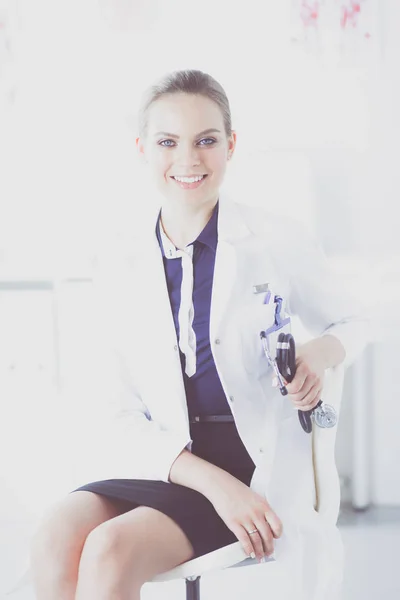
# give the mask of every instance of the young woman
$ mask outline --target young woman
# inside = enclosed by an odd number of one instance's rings
[[[296,412],[313,409],[323,394],[325,369],[350,363],[366,342],[366,321],[357,316],[342,291],[336,287],[320,250],[297,225],[260,209],[232,202],[219,190],[236,144],[227,96],[217,81],[198,70],[171,73],[148,91],[140,113],[138,150],[161,194],[162,201],[154,220],[131,244],[108,282],[114,315],[106,318],[114,331],[115,351],[121,374],[121,390],[117,400],[121,413],[115,442],[107,445],[108,462],[100,465],[103,476],[74,490],[47,517],[35,536],[31,556],[37,600],[82,600],[139,597],[143,583],[188,560],[239,540],[247,554],[260,559],[271,554],[286,525],[280,511],[290,516],[315,505],[310,436],[302,432]],[[297,349],[297,372],[284,399],[272,384],[272,372],[263,353],[259,333],[272,323],[276,309],[274,294],[282,296],[286,313],[297,314],[316,337]],[[260,173],[260,194],[266,173]]]

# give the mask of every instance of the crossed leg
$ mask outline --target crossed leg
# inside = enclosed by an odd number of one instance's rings
[[[125,502],[110,501],[104,497],[87,491],[78,491],[69,495],[46,516],[32,543],[31,552],[31,563],[37,600],[110,600],[110,598],[124,600],[139,600],[141,586],[157,574],[168,570],[192,558],[194,553],[191,543],[178,525],[164,513],[148,507],[141,506],[126,512],[127,506]]]
[[[82,552],[80,564],[76,600],[108,600],[112,599],[127,600],[139,600],[141,587],[146,582],[151,580],[155,575],[166,571],[190,559],[194,554],[191,544],[179,526],[169,517],[160,511],[144,506],[140,506],[99,526],[89,534]]]

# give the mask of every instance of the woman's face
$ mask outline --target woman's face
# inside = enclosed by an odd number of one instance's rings
[[[223,180],[228,160],[233,152],[236,141],[235,133],[228,139],[226,135],[222,113],[217,104],[207,97],[178,93],[163,96],[153,103],[148,112],[147,132],[145,139],[138,138],[136,141],[139,152],[143,155],[147,163],[152,177],[162,195],[174,204],[191,204],[195,205],[213,203],[218,199],[219,188]],[[176,178],[197,178],[201,176],[200,180],[180,181]]]

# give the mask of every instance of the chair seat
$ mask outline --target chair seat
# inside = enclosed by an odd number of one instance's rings
[[[247,556],[240,542],[239,541],[218,549],[206,554],[188,561],[164,573],[159,574],[149,582],[160,582],[178,579],[194,579],[210,571],[232,567],[251,566],[249,565],[259,564],[257,560]],[[274,562],[273,555],[266,559],[266,562]]]
[[[237,567],[248,566],[258,564],[257,560],[247,556],[240,542],[236,542],[227,546],[223,547],[199,557],[186,562],[164,573],[158,575],[148,582],[160,582],[178,579],[195,579],[205,573],[210,571],[233,567]],[[19,579],[12,588],[5,592],[5,596],[11,595],[26,585],[31,582],[31,572],[29,563]],[[265,560],[267,562],[274,562],[273,555]]]

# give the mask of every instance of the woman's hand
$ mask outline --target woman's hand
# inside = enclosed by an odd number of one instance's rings
[[[264,498],[252,490],[245,484],[226,472],[219,480],[218,484],[208,498],[212,503],[216,511],[227,526],[237,537],[245,552],[250,556],[254,552],[259,562],[264,556],[268,556],[274,552],[273,538],[279,538],[282,532],[282,523]],[[258,529],[258,532],[251,535],[247,532]]]
[[[313,409],[317,404],[321,398],[325,374],[326,364],[326,356],[321,350],[319,343],[319,338],[308,342],[296,349],[296,373],[294,379],[289,383],[285,383],[289,395],[295,408],[302,411],[308,411]],[[276,377],[274,378],[273,385],[277,385]]]
[[[286,387],[295,408],[299,410],[306,411],[312,410],[317,404],[321,398],[325,374],[326,363],[324,355],[320,352],[318,345],[313,340],[299,347],[296,351],[296,373],[294,379]]]
[[[311,340],[296,349],[296,373],[292,382],[288,383],[284,380],[289,395],[296,409],[304,411],[312,410],[317,404],[321,398],[325,374],[325,369],[339,365],[345,358],[346,352],[340,340],[334,335],[328,334]],[[277,378],[274,376],[272,384],[275,388],[278,384]]]

